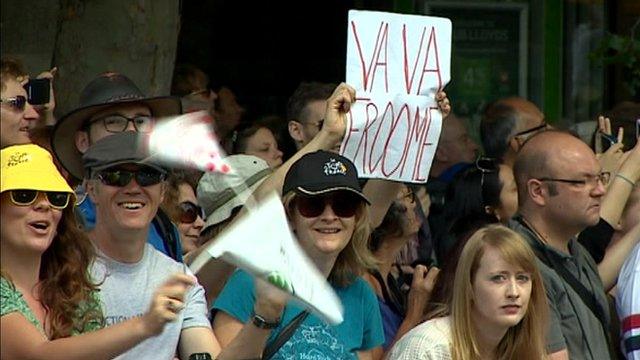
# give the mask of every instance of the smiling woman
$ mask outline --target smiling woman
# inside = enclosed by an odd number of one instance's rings
[[[276,348],[274,358],[294,358],[317,357],[337,359],[371,358],[372,354],[383,342],[382,322],[375,294],[360,276],[376,262],[367,246],[370,231],[368,202],[358,182],[356,169],[351,161],[337,154],[325,151],[317,151],[303,156],[294,163],[286,174],[283,189],[283,202],[291,228],[301,247],[332,286],[344,306],[344,321],[338,325],[331,325],[313,314],[300,318],[303,308],[292,302],[287,303],[283,313],[257,319],[253,312],[255,295],[253,282],[246,272],[238,271],[229,280],[214,304],[218,311],[214,320],[214,332],[224,348],[237,336],[245,323],[267,320],[268,329],[273,329],[267,343],[269,347],[283,340],[281,348]],[[299,319],[287,336],[286,327]]]
[[[87,237],[78,228],[73,210],[74,196],[72,190],[57,170],[48,151],[36,145],[29,144],[12,146],[2,149],[0,157],[1,169],[1,225],[0,255],[1,259],[0,298],[0,323],[2,335],[0,339],[0,359],[111,359],[148,338],[157,335],[176,314],[159,299],[166,292],[159,290],[148,312],[140,317],[103,329],[104,321],[96,286],[92,281],[87,270],[95,258],[94,249]]]

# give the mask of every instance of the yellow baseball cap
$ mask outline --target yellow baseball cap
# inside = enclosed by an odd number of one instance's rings
[[[39,146],[32,144],[27,144],[23,145],[16,145],[4,148],[0,151],[1,177],[0,184],[1,192],[20,189],[29,190],[67,192],[73,193],[73,191],[56,167],[53,161],[52,156],[47,150]]]

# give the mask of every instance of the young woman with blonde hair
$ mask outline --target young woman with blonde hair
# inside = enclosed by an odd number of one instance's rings
[[[546,359],[545,340],[547,325],[548,307],[544,288],[534,253],[520,235],[501,225],[489,225],[475,232],[464,246],[456,269],[451,302],[437,312],[430,320],[415,328],[402,338],[392,350],[389,359],[451,359],[455,360],[492,359],[512,359],[535,360]]]

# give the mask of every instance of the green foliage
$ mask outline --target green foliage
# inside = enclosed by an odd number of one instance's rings
[[[617,65],[622,67],[624,81],[622,82],[628,89],[631,95],[634,96],[640,91],[640,41],[634,36],[635,30],[640,22],[633,26],[630,36],[625,36],[614,34],[609,34],[605,35],[599,47],[594,51],[590,55],[591,60],[598,62],[601,66]]]

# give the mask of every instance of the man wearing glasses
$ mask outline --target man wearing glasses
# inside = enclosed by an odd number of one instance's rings
[[[598,266],[588,252],[577,240],[577,235],[588,227],[596,225],[600,220],[601,204],[610,175],[603,171],[592,150],[579,139],[561,131],[549,130],[535,135],[521,148],[515,162],[514,171],[517,184],[519,205],[518,214],[509,222],[509,226],[524,236],[538,257],[550,308],[550,330],[547,347],[553,359],[605,359],[614,358],[610,352],[609,331],[610,320],[608,303],[605,292],[614,285],[625,256],[612,255],[610,260]]]
[[[480,127],[480,132],[482,143],[486,156],[500,160],[506,165],[512,167],[519,149],[528,138],[537,133],[547,129],[548,127],[544,120],[544,115],[535,104],[522,98],[516,97],[505,98],[500,99],[488,105],[483,112]]]
[[[26,144],[31,143],[29,136],[29,131],[35,127],[40,116],[34,108],[27,100],[27,94],[24,86],[28,78],[18,62],[2,58],[0,68],[0,80],[1,86],[0,101],[0,147],[4,148],[11,145]]]
[[[87,85],[81,93],[79,107],[67,114],[59,120],[54,128],[52,136],[52,151],[66,170],[77,179],[84,179],[82,155],[96,142],[106,137],[127,131],[146,133],[150,131],[156,123],[156,119],[181,113],[181,105],[179,99],[174,97],[145,97],[133,82],[124,75],[110,72],[101,74]],[[181,262],[182,256],[177,231],[165,214],[160,211],[150,228],[148,240],[156,249]],[[77,188],[78,205],[76,209],[83,221],[83,226],[86,231],[91,231],[96,221],[96,214],[94,205],[84,192],[84,185]]]

